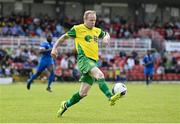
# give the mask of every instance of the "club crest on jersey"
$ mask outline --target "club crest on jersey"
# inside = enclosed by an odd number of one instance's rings
[[[86,35],[84,39],[86,40],[84,41],[90,42],[91,40],[92,38],[93,40],[92,36],[88,35]]]

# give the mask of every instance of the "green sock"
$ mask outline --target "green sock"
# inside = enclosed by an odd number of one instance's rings
[[[79,102],[83,97],[82,98],[79,94],[79,92],[76,93],[71,97],[72,98],[68,100],[66,104],[67,106],[68,107],[69,107]]]
[[[102,79],[98,79],[97,81],[100,89],[106,96],[106,97],[110,98],[112,95],[112,93],[110,92],[108,87],[104,78]]]

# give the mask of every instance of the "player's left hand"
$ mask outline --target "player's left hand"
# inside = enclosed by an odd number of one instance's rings
[[[110,36],[108,32],[106,32],[106,35],[103,39],[103,43],[104,45],[108,45],[110,40]]]

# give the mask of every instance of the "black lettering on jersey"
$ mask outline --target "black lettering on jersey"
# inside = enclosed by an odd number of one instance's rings
[[[98,42],[98,37],[96,36],[94,36],[94,41],[97,42]]]

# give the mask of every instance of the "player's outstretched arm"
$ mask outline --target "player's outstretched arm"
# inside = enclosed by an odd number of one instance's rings
[[[67,37],[65,33],[64,35],[63,35],[59,38],[58,38],[53,47],[51,53],[51,55],[54,59],[57,58],[58,54],[58,51],[57,50],[59,45],[65,41],[66,38],[67,40],[68,36]]]
[[[106,34],[103,38],[102,40],[105,45],[107,45],[108,44],[110,40],[110,36],[108,32],[106,32]]]

